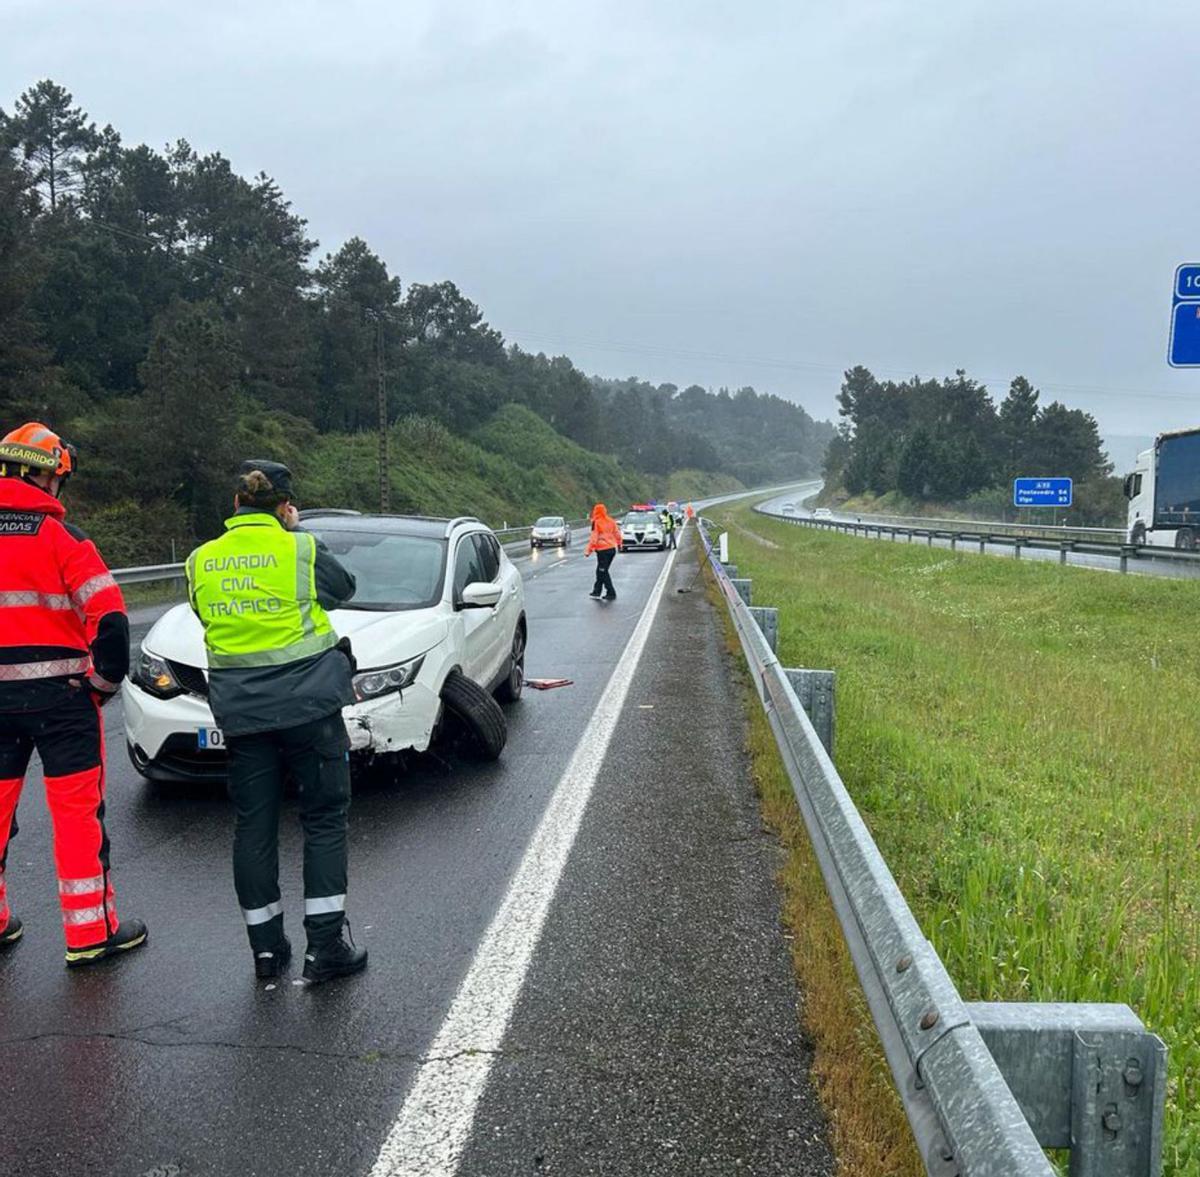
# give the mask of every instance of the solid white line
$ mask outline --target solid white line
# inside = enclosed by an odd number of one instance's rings
[[[673,551],[660,573],[641,616],[512,879],[506,895],[478,947],[472,963],[429,1050],[372,1169],[372,1177],[450,1177],[455,1173],[488,1078],[494,1052],[498,1051],[523,984],[551,904],[646,643],[675,558]]]

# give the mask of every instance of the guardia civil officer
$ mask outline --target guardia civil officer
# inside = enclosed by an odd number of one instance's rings
[[[677,549],[677,540],[675,532],[675,518],[669,508],[664,508],[661,513],[660,518],[664,536],[664,549]]]
[[[229,789],[235,807],[234,880],[259,978],[278,977],[290,962],[291,946],[285,930],[278,876],[278,826],[285,774],[296,782],[304,837],[304,923],[308,940],[303,973],[306,982],[321,982],[360,971],[367,964],[367,951],[354,945],[344,921],[347,884],[347,822],[350,799],[349,742],[340,709],[353,701],[350,643],[339,641],[325,612],[354,596],[354,579],[315,536],[300,530],[289,468],[273,461],[249,460],[241,465],[233,514],[222,536],[199,547],[186,561],[190,603],[205,628],[211,710],[225,737],[229,758]]]

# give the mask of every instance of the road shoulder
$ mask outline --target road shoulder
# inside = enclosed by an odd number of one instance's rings
[[[763,823],[745,751],[746,720],[723,647],[722,631],[701,586],[680,595],[696,567],[692,545],[675,569],[544,930],[538,950],[457,1171],[482,1176],[550,1171],[567,1174],[828,1174],[834,1171],[824,1121],[810,1077],[811,1052],[801,1030],[799,994],[781,919],[780,850]]]

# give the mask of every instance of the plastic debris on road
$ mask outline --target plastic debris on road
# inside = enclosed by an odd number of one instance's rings
[[[524,680],[524,685],[537,690],[547,690],[565,686],[573,685],[573,680],[565,678],[528,678]]]

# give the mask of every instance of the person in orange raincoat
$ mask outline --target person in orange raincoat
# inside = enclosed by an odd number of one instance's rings
[[[609,569],[621,545],[620,529],[616,521],[609,514],[604,504],[597,503],[591,513],[591,533],[584,555],[596,554],[597,562],[595,584],[589,596],[599,599],[603,590],[605,600],[611,601],[617,599]]]

